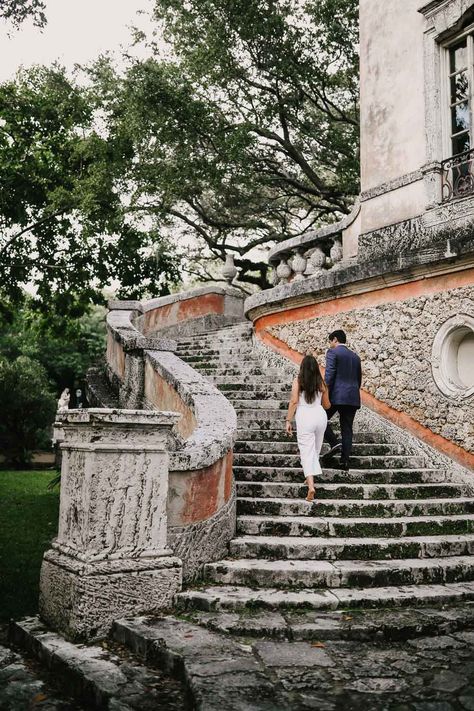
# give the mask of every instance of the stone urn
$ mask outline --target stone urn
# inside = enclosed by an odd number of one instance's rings
[[[234,279],[237,275],[238,271],[234,263],[234,255],[230,253],[226,253],[226,260],[222,270],[222,274],[225,279],[230,285]]]
[[[335,240],[331,248],[330,253],[331,260],[333,265],[337,265],[342,261],[343,257],[343,248],[341,240]]]
[[[277,275],[280,283],[287,283],[289,278],[292,273],[292,269],[283,258],[281,260],[276,270]]]
[[[293,257],[291,265],[295,275],[294,279],[295,281],[304,279],[304,273],[306,269],[307,265],[307,259],[298,251],[294,257]]]
[[[326,261],[326,255],[320,247],[317,247],[311,254],[309,258],[306,273],[310,275],[316,274],[322,270]]]

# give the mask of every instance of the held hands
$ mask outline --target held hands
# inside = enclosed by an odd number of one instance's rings
[[[293,433],[293,429],[292,424],[291,422],[287,420],[286,423],[285,430],[286,428],[286,433],[291,436]]]

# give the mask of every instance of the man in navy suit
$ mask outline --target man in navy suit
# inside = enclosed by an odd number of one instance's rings
[[[326,355],[326,365],[325,380],[328,387],[331,406],[327,411],[328,423],[324,438],[330,445],[331,449],[324,457],[325,460],[337,452],[341,451],[341,468],[349,471],[349,463],[352,447],[354,417],[361,405],[360,392],[362,374],[360,357],[346,346],[346,333],[342,330],[336,330],[329,335],[330,347]],[[329,422],[329,421],[337,411],[339,415],[341,428],[342,442],[339,442]]]

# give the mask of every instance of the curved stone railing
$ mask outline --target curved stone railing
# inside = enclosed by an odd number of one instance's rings
[[[183,560],[183,579],[188,580],[198,575],[203,563],[220,558],[225,554],[228,542],[235,534],[235,495],[232,471],[232,453],[236,430],[236,414],[228,400],[207,380],[175,354],[176,343],[171,337],[163,338],[161,334],[188,334],[192,332],[206,332],[209,328],[243,321],[243,300],[239,291],[226,287],[207,287],[181,294],[145,302],[111,302],[107,322],[107,375],[115,391],[119,392],[119,405],[123,408],[139,408],[178,412],[181,416],[174,429],[174,442],[170,450],[168,508],[168,542],[174,553]]]
[[[281,242],[269,252],[268,258],[269,262],[274,268],[274,285],[282,284],[303,279],[323,273],[330,269],[337,268],[344,260],[348,260],[356,254],[355,242],[359,231],[358,219],[360,211],[360,204],[357,200],[351,213],[337,223],[325,226],[313,232]]]

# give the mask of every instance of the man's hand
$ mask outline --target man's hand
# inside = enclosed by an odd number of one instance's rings
[[[292,423],[288,421],[286,421],[286,425],[285,430],[286,428],[286,433],[291,436],[293,434],[293,430]]]

